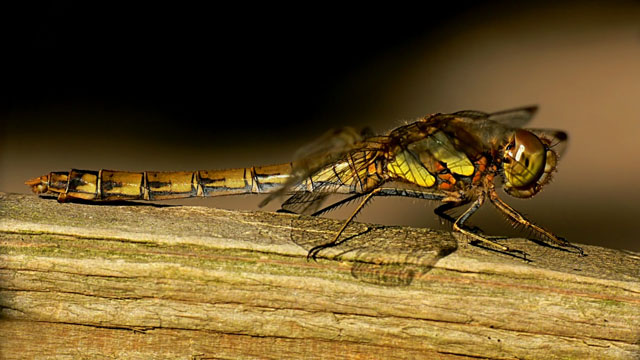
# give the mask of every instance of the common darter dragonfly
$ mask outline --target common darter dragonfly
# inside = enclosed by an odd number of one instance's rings
[[[502,185],[505,193],[518,198],[528,198],[537,194],[550,180],[567,139],[566,133],[558,130],[523,129],[538,109],[531,106],[492,113],[476,111],[461,111],[449,114],[431,114],[413,123],[396,128],[386,135],[376,136],[357,132],[350,128],[331,132],[304,148],[297,159],[287,164],[220,170],[165,172],[150,171],[132,172],[109,170],[76,170],[51,173],[26,181],[36,194],[56,194],[60,202],[76,199],[93,202],[120,200],[157,200],[204,196],[217,196],[241,194],[270,194],[262,204],[282,195],[288,196],[281,209],[288,212],[321,215],[346,203],[358,201],[358,205],[330,242],[313,247],[307,255],[314,259],[320,250],[334,245],[354,218],[374,196],[398,196],[439,201],[444,203],[434,210],[437,215],[453,223],[453,230],[463,234],[472,242],[500,251],[518,254],[526,257],[526,253],[509,247],[467,225],[467,221],[485,202],[489,202],[512,222],[527,229],[541,241],[583,255],[582,249],[530,221],[500,198],[495,187]],[[346,198],[323,208],[319,205],[331,194],[347,194]],[[451,216],[449,211],[466,205],[461,215]]]

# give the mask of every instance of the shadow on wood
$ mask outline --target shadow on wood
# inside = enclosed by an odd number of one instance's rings
[[[30,358],[42,356],[149,358],[417,358],[448,359],[481,358],[559,358],[640,359],[640,254],[584,245],[585,257],[542,246],[523,239],[509,239],[509,244],[532,255],[530,263],[474,247],[446,232],[402,227],[378,227],[355,223],[349,230],[350,240],[321,253],[318,262],[306,261],[308,246],[331,238],[341,221],[262,212],[243,212],[197,207],[97,206],[56,202],[31,196],[0,193],[0,304],[1,358]]]

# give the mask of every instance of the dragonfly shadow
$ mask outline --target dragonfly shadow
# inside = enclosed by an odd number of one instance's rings
[[[545,248],[552,249],[555,251],[561,251],[569,253],[576,253],[581,255],[582,256],[588,256],[588,254],[581,253],[581,251],[579,251],[572,247],[567,248],[559,246],[560,245],[551,244],[542,240],[536,238],[532,236],[528,236],[527,239],[528,240],[536,244]]]
[[[414,279],[428,273],[439,260],[457,250],[457,241],[450,233],[440,232],[429,229],[410,228],[394,226],[381,226],[351,223],[343,234],[343,238],[333,245],[322,249],[316,257],[351,263],[351,273],[353,277],[363,282],[387,286],[409,286]],[[327,244],[332,240],[341,225],[333,220],[318,218],[313,218],[315,223],[312,229],[308,226],[310,217],[304,216],[293,218],[291,240],[307,251],[317,246]]]
[[[161,204],[145,202],[130,201],[128,200],[99,201],[86,200],[74,198],[71,198],[65,201],[69,202],[94,206],[122,206],[143,207],[166,208],[181,206],[179,205]],[[40,198],[48,200],[56,200],[57,202],[58,197],[54,195],[39,195]]]

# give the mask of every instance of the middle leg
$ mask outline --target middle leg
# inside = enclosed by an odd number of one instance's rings
[[[465,222],[481,207],[485,200],[485,195],[481,194],[472,204],[467,210],[454,221],[453,226],[454,231],[459,232],[471,239],[472,241],[476,241],[484,244],[492,248],[500,251],[521,254],[525,259],[528,254],[520,250],[510,248],[490,239],[490,238],[476,233],[465,226]]]
[[[375,189],[368,193],[357,194],[326,207],[314,213],[313,216],[317,216],[332,210],[344,204],[358,199],[364,197],[356,209],[343,225],[330,242],[320,245],[314,247],[309,250],[307,257],[315,260],[317,253],[323,249],[337,245],[340,237],[344,231],[351,222],[373,196],[399,196],[441,201],[448,197],[440,193],[429,191],[396,188],[392,187],[381,187]]]

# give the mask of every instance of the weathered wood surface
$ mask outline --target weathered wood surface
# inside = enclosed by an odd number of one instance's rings
[[[481,358],[514,359],[640,359],[640,254],[584,245],[585,257],[518,239],[509,240],[510,245],[530,253],[531,263],[469,245],[446,232],[411,228],[354,226],[348,234],[355,236],[338,248],[322,252],[318,262],[305,260],[310,244],[328,240],[341,222],[271,213],[226,211],[212,208],[66,204],[33,196],[0,193],[0,358],[117,358],[138,359],[161,358],[203,359],[210,358],[412,358],[447,359]]]

